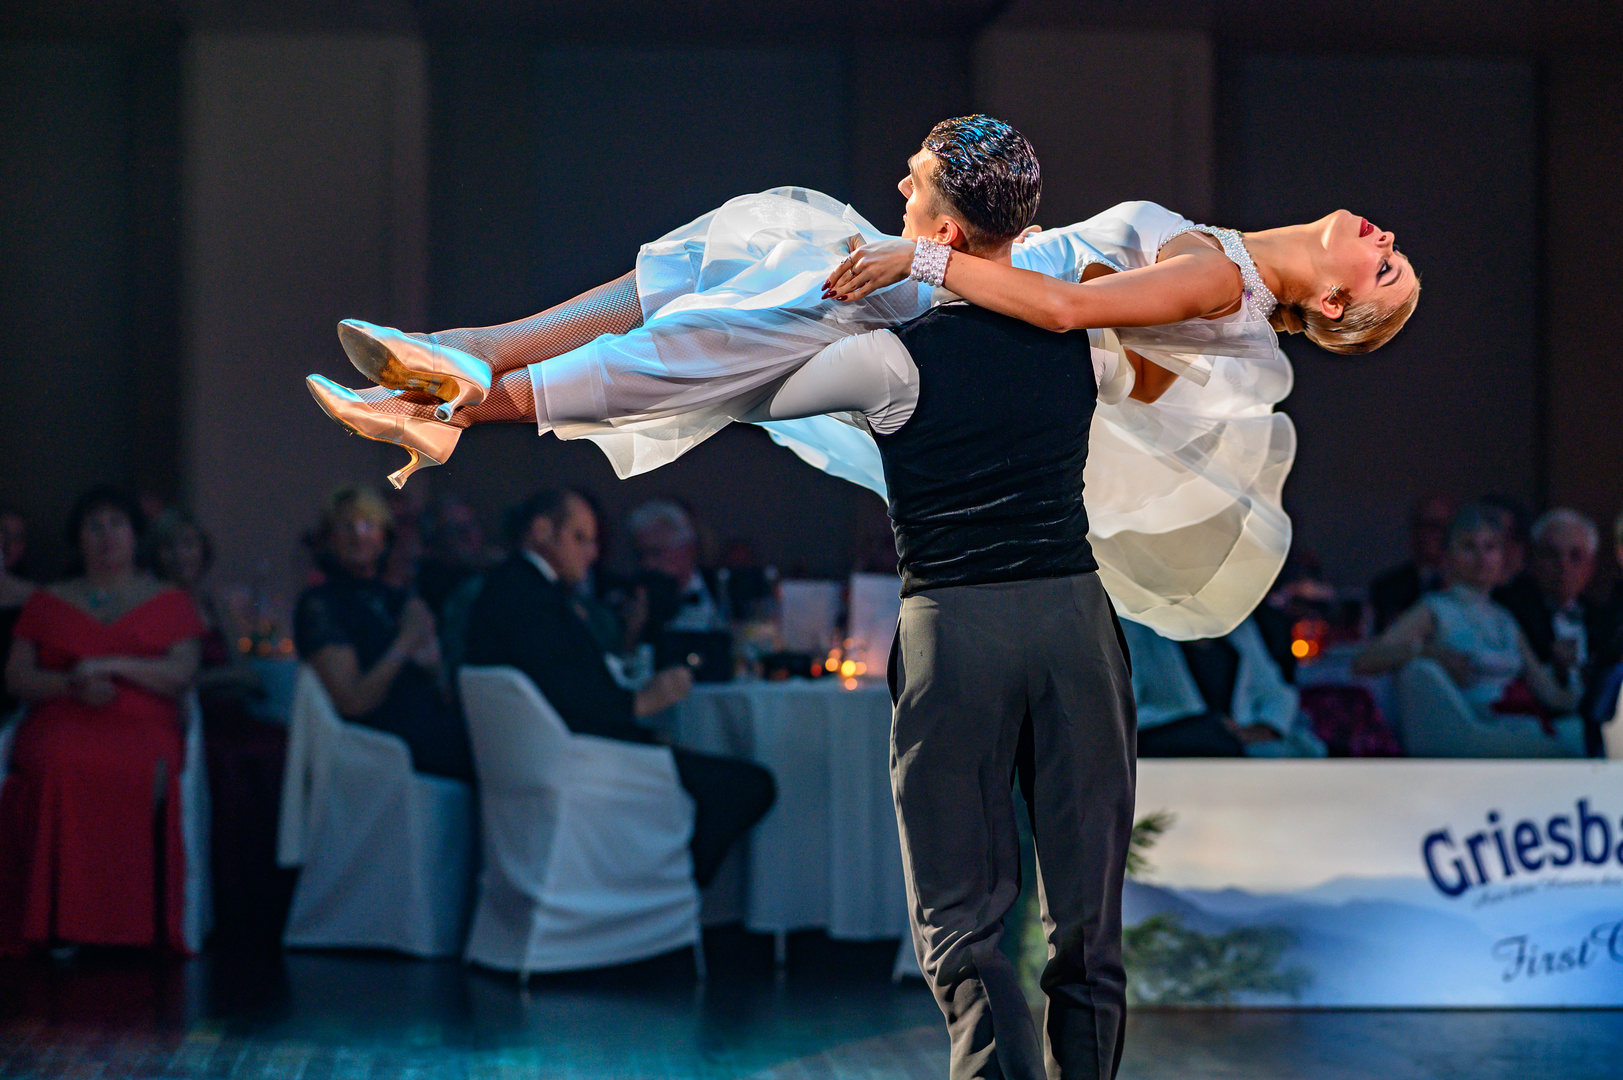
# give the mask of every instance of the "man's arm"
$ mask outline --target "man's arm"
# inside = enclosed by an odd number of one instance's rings
[[[470,631],[465,662],[471,664],[505,664],[519,669],[528,677],[573,732],[640,742],[649,741],[648,732],[634,722],[633,695],[614,683],[589,632],[539,580],[525,582],[513,573],[494,574],[470,615]]]

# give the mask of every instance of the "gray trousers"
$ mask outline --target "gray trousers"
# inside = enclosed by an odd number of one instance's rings
[[[951,1042],[951,1078],[1103,1078],[1115,1076],[1122,1052],[1126,985],[1121,953],[1121,893],[1132,822],[1135,775],[1135,712],[1124,641],[1103,588],[1092,573],[1071,577],[929,590],[904,599],[890,671],[894,710],[891,768],[914,941],[922,970],[945,1016]],[[1013,966],[999,948],[1004,919],[1020,890],[1019,842],[1011,788],[1017,774],[1030,812],[1049,958],[1040,981],[1048,1002],[1040,1042]]]

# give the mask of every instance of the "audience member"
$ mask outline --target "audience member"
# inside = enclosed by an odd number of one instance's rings
[[[1132,661],[1132,680],[1138,716],[1138,752],[1140,757],[1318,757],[1326,754],[1299,708],[1298,692],[1287,683],[1254,619],[1248,619],[1224,638],[1176,642],[1134,622],[1122,622]]]
[[[240,706],[248,698],[261,693],[261,681],[256,671],[233,646],[239,628],[229,626],[217,598],[203,583],[215,559],[211,540],[190,515],[171,509],[155,517],[147,534],[148,561],[160,579],[187,591],[206,630],[201,643],[201,667],[195,684],[207,717],[214,710]]]
[[[158,515],[148,532],[148,550],[159,577],[189,592],[205,629],[197,687],[203,715],[211,816],[210,849],[216,942],[269,946],[279,940],[294,876],[276,866],[276,836],[286,743],[286,725],[258,719],[247,706],[263,693],[259,672],[235,646],[241,628],[231,626],[224,609],[205,582],[214,559],[212,541],[198,523],[185,512],[170,510]]]
[[[1372,610],[1374,631],[1379,634],[1418,602],[1421,596],[1442,588],[1444,576],[1443,565],[1446,559],[1448,529],[1456,511],[1455,503],[1448,495],[1434,494],[1417,500],[1410,509],[1408,520],[1410,551],[1410,560],[1377,576],[1369,587],[1369,598]]]
[[[416,589],[437,619],[442,619],[447,600],[458,588],[499,561],[500,553],[492,550],[478,516],[470,505],[460,496],[452,494],[439,496],[420,514],[419,533],[425,550],[416,565]]]
[[[1503,560],[1501,586],[1513,580],[1526,570],[1533,516],[1524,503],[1512,496],[1490,494],[1479,499],[1477,504],[1488,510],[1498,523],[1502,534]]]
[[[1512,722],[1519,718],[1554,716],[1571,712],[1579,703],[1581,683],[1575,670],[1560,678],[1538,659],[1511,613],[1492,599],[1491,590],[1503,580],[1504,536],[1502,511],[1474,504],[1459,512],[1450,528],[1445,566],[1446,588],[1424,597],[1352,661],[1356,674],[1371,675],[1392,671],[1420,658],[1434,660],[1449,676],[1479,719]]]
[[[390,542],[379,566],[377,577],[384,583],[409,592],[414,589],[417,566],[426,549],[419,525],[428,505],[425,488],[414,485],[409,489],[388,488],[382,495],[382,501],[387,509],[391,523]]]
[[[9,656],[13,628],[25,603],[37,587],[23,576],[21,566],[26,550],[27,529],[24,519],[14,511],[0,512],[0,656]],[[4,725],[20,704],[18,699],[5,690],[0,688],[0,728]]]
[[[350,486],[335,493],[326,504],[314,541],[325,582],[307,590],[298,598],[294,618],[294,638],[299,655],[314,667],[339,713],[348,720],[399,736],[410,749],[414,767],[419,772],[461,779],[471,778],[472,770],[465,728],[438,680],[440,657],[433,616],[422,599],[382,580],[380,575],[392,538],[392,521],[387,505],[370,489]]]
[[[32,706],[15,735],[9,774],[0,793],[0,953],[54,945],[156,945],[185,950],[182,925],[185,870],[178,783],[185,756],[179,702],[197,674],[203,628],[189,597],[136,567],[144,514],[130,495],[102,486],[80,498],[70,517],[69,538],[78,553],[75,576],[29,597],[16,624],[5,676],[12,692]]]
[[[609,673],[602,646],[591,632],[577,592],[598,556],[596,516],[587,500],[577,492],[556,489],[532,496],[511,515],[517,548],[508,560],[490,572],[471,613],[464,657],[469,665],[510,665],[525,673],[574,733],[641,743],[653,742],[649,730],[637,722],[681,701],[691,690],[691,674],[681,666],[659,672],[638,692],[623,689]],[[775,785],[769,772],[750,762],[673,749],[678,775],[697,806],[691,847],[696,882],[703,888],[714,874],[727,850],[765,814],[775,798]]]
[[[1513,613],[1534,654],[1563,681],[1573,671],[1581,674],[1588,698],[1597,677],[1597,650],[1615,631],[1606,605],[1595,603],[1586,596],[1596,570],[1600,534],[1593,522],[1573,509],[1559,508],[1542,515],[1531,528],[1532,553],[1530,569],[1494,592],[1494,599]],[[1593,757],[1602,753],[1599,725],[1591,722],[1586,723],[1586,748]]]
[[[653,500],[638,507],[627,517],[626,528],[636,559],[640,582],[648,591],[650,615],[647,632],[651,637],[665,631],[699,632],[728,629],[729,619],[723,596],[712,576],[701,571],[699,532],[689,512],[673,501]]]
[[[764,564],[753,543],[743,538],[733,538],[724,545],[720,563],[715,575],[729,615],[735,620],[747,620],[759,617],[768,610],[774,597],[777,570]]]
[[[1608,629],[1604,635],[1592,641],[1593,651],[1592,667],[1595,674],[1582,709],[1586,724],[1600,730],[1617,712],[1620,687],[1623,683],[1623,577],[1614,583],[1610,597],[1604,604],[1602,622]],[[1619,566],[1623,566],[1623,513],[1619,513],[1613,524],[1614,556]],[[1623,740],[1623,730],[1611,732],[1611,740]]]

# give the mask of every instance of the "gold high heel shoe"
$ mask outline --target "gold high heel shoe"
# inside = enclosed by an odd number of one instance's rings
[[[424,392],[440,398],[443,403],[436,409],[436,417],[448,422],[457,408],[482,403],[491,386],[492,374],[488,363],[461,350],[417,340],[397,330],[357,320],[342,320],[337,328],[340,341],[353,365],[376,384],[392,389]]]
[[[411,455],[408,464],[387,477],[397,490],[419,468],[443,464],[454,450],[463,429],[432,419],[380,412],[353,391],[318,375],[309,375],[305,382],[317,403],[328,416],[354,434],[403,447]]]

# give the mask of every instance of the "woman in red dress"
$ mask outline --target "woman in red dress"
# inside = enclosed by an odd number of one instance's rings
[[[189,596],[137,569],[135,556],[143,518],[136,502],[114,488],[96,488],[78,502],[70,520],[70,533],[83,561],[83,575],[34,593],[18,618],[5,675],[11,692],[32,705],[15,736],[8,775],[0,792],[0,953],[20,954],[33,948],[69,944],[166,946],[183,951],[182,920],[184,863],[178,800],[184,748],[179,702],[197,674],[202,627]],[[164,864],[161,891],[154,868],[161,850]]]

